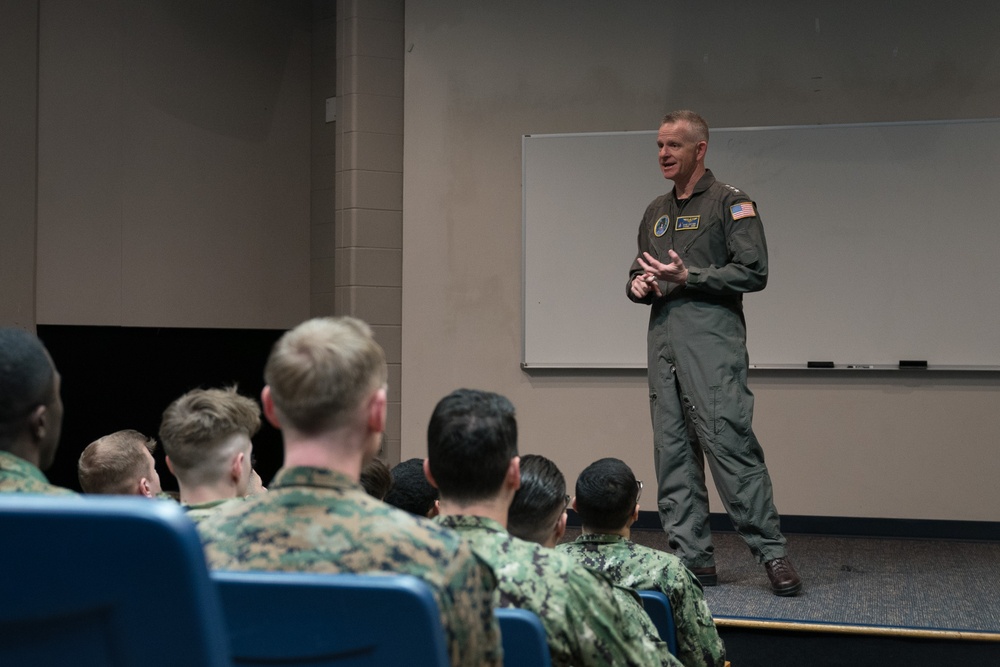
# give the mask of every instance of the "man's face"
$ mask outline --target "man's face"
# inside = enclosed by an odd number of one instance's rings
[[[699,142],[692,139],[689,123],[685,121],[665,124],[660,127],[657,138],[659,164],[664,177],[675,182],[688,180],[698,167],[704,156],[704,150],[707,146],[707,142]]]

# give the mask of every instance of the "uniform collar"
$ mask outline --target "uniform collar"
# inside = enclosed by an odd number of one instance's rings
[[[0,451],[0,470],[8,473],[33,479],[45,484],[50,484],[42,471],[27,461],[15,455],[5,451]]]
[[[360,483],[340,472],[330,469],[305,466],[297,466],[289,468],[282,468],[277,472],[268,488],[274,489],[303,486],[345,490],[350,489],[362,489]]]
[[[717,180],[711,170],[706,168],[705,172],[696,184],[692,192],[692,197],[709,189]],[[672,192],[675,200],[677,200],[676,195],[676,186]]]
[[[486,517],[470,515],[440,515],[436,520],[441,524],[452,529],[477,529],[497,533],[507,533],[506,529],[497,521]]]
[[[588,533],[580,535],[575,541],[579,543],[597,543],[601,544],[624,543],[630,542],[629,540],[621,535],[595,533]]]

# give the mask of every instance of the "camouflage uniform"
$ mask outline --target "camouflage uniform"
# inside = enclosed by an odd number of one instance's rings
[[[0,451],[0,492],[7,492],[58,495],[76,495],[73,491],[50,484],[44,474],[35,466],[23,459],[5,451]]]
[[[609,582],[604,576],[582,567],[572,559],[551,549],[513,537],[498,522],[484,517],[447,515],[436,518],[441,524],[457,531],[471,543],[475,552],[492,566],[498,577],[499,606],[523,608],[537,613],[546,631],[553,667],[564,667],[660,665],[668,667],[680,667],[680,663],[669,653],[665,643],[661,642],[646,613],[639,609],[652,629],[652,637],[630,619],[635,616],[624,611]]]
[[[223,505],[228,502],[242,500],[235,498],[227,498],[207,502],[191,504],[183,504],[182,506],[188,516],[197,526],[205,519],[209,517],[214,516]]]
[[[603,534],[583,534],[573,542],[558,545],[557,550],[571,555],[584,565],[607,574],[617,584],[639,590],[659,590],[667,596],[672,608],[677,633],[678,656],[686,667],[721,667],[725,662],[725,651],[704,598],[701,585],[677,557],[671,554],[637,544],[619,535]]]
[[[357,481],[332,470],[309,467],[295,467],[279,470],[267,492],[220,507],[198,525],[210,566],[217,569],[412,574],[428,583],[439,605],[452,665],[503,665],[499,629],[490,604],[497,584],[492,572],[455,533],[378,501],[367,494]]]

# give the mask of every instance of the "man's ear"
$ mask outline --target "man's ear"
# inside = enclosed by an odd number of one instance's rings
[[[280,420],[275,406],[269,385],[266,385],[263,389],[261,395],[261,400],[265,417],[271,425],[280,430],[281,428]]]
[[[175,472],[173,464],[168,454],[166,457],[165,455],[165,461],[168,469],[176,478],[176,472]]]
[[[707,141],[701,141],[697,143],[696,152],[696,158],[700,160],[704,158],[707,152]]]
[[[567,513],[563,511],[560,516],[560,517],[555,526],[553,534],[553,546],[559,543],[565,534],[568,517]]]
[[[148,478],[142,476],[138,483],[138,488],[139,494],[148,498],[152,498],[153,496],[150,490],[150,486]]]
[[[576,512],[579,513],[579,511],[577,505],[577,499],[575,496],[572,498],[571,505],[572,509]]]
[[[505,478],[506,484],[515,491],[520,488],[521,484],[520,465],[520,456],[516,456],[511,459]]]
[[[439,488],[431,472],[429,465],[429,459],[425,458],[423,462],[423,468],[424,474],[429,483],[435,488]]]
[[[29,417],[28,424],[31,436],[34,442],[40,442],[44,440],[49,426],[49,416],[47,407],[44,405],[38,405],[32,411]]]
[[[233,456],[229,473],[234,484],[238,486],[243,474],[243,462],[245,458],[245,453],[241,451]]]
[[[368,405],[368,427],[370,431],[377,433],[383,433],[385,430],[387,415],[387,392],[384,386],[374,393]]]

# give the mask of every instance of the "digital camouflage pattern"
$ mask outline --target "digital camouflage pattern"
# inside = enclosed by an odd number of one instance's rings
[[[558,545],[557,550],[570,555],[586,566],[605,573],[618,585],[638,590],[659,590],[667,596],[672,608],[676,629],[679,659],[687,667],[722,667],[725,662],[725,650],[704,597],[701,585],[677,557],[671,554],[637,544],[619,535],[590,533],[582,535],[573,542]]]
[[[654,627],[652,637],[635,621],[635,617],[624,612],[608,579],[579,565],[571,558],[554,550],[512,536],[498,522],[484,517],[450,515],[436,517],[439,523],[458,532],[469,541],[475,552],[493,568],[498,580],[499,606],[523,608],[537,613],[546,631],[553,667],[646,666],[680,667],[680,663],[669,653],[665,643],[659,641]],[[649,620],[641,607],[637,610]]]
[[[50,484],[42,471],[27,461],[8,452],[0,451],[0,492],[26,493],[56,495],[76,495],[73,491]]]
[[[478,559],[460,536],[433,523],[392,507],[368,495],[357,481],[332,470],[308,467],[280,469],[266,493],[224,505],[198,525],[209,564],[214,569],[412,574],[428,583],[439,605],[452,665],[458,666],[503,665],[498,624],[491,610],[496,581],[490,568]]]
[[[207,518],[215,515],[222,506],[230,502],[238,502],[242,500],[241,498],[228,498],[187,505],[187,504],[182,505],[188,517],[197,525]]]

